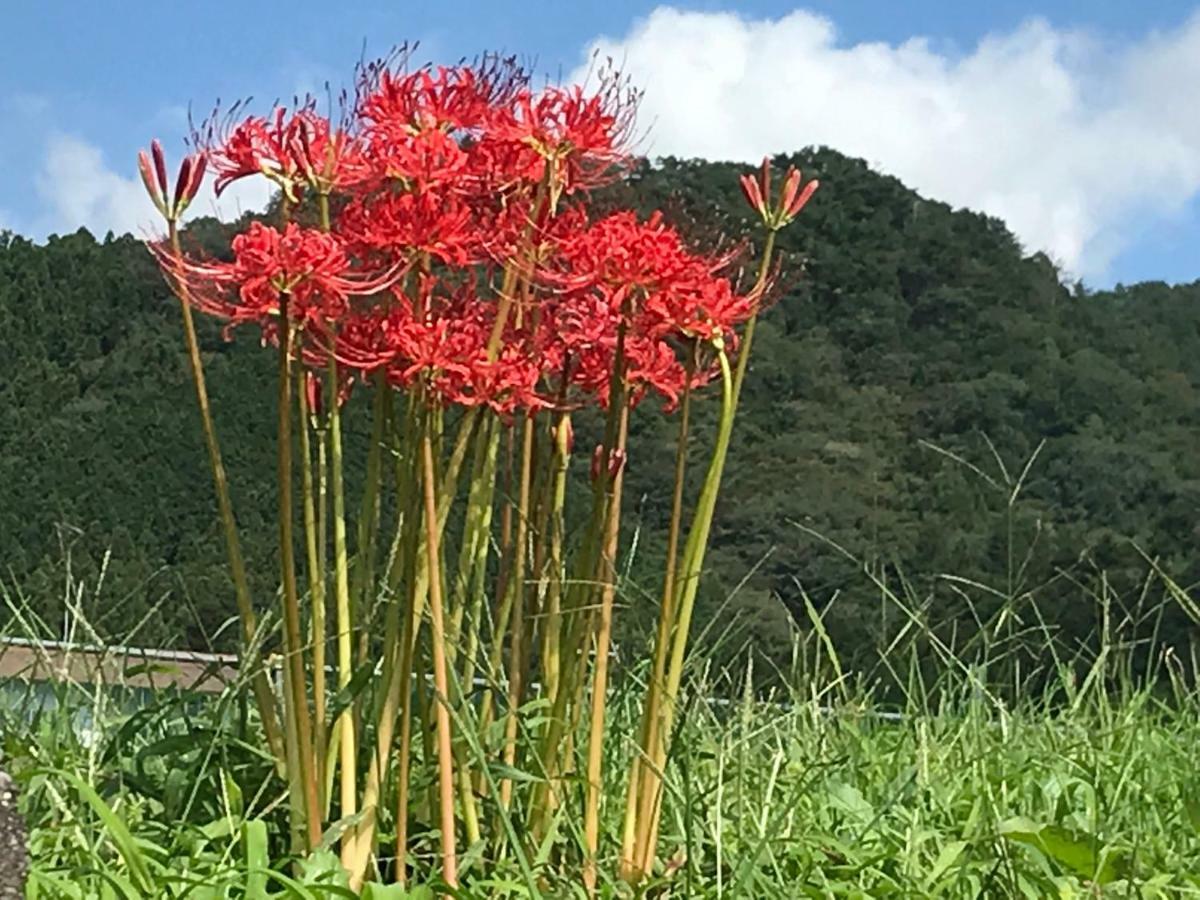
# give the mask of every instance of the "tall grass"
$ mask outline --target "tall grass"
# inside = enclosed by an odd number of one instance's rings
[[[879,586],[907,627],[882,650],[873,670],[846,666],[817,609],[794,634],[792,665],[766,679],[776,687],[763,692],[762,662],[748,654],[739,665],[715,672],[704,656],[692,658],[666,766],[660,865],[637,890],[615,879],[623,825],[618,803],[602,806],[600,889],[602,896],[693,897],[1200,897],[1200,785],[1192,761],[1200,736],[1200,704],[1175,647],[1146,647],[1129,639],[1124,620],[1114,617],[1091,650],[1067,654],[1048,629],[1025,632],[1026,642],[1040,634],[1042,667],[1028,668],[1017,682],[1002,644],[982,642],[958,649],[938,640],[913,612],[915,600]],[[243,680],[216,697],[167,690],[135,698],[115,687],[63,682],[34,691],[9,682],[0,705],[4,764],[18,780],[30,826],[33,897],[350,897],[336,854],[339,831],[326,832],[322,851],[303,860],[290,856],[286,790],[258,742],[252,688]],[[572,810],[561,813],[534,854],[503,808],[494,810],[512,839],[498,852],[482,840],[462,848],[459,897],[583,897],[576,854],[556,849],[586,840]],[[369,885],[368,897],[424,897],[440,890],[436,747],[413,736],[408,887]],[[625,787],[618,761],[637,743],[645,667],[616,673],[609,704],[605,796],[619,796]],[[536,781],[539,773],[514,770],[476,739],[466,751],[493,795],[503,780]],[[1161,603],[1190,602],[1177,585],[1151,572]],[[580,722],[573,779],[586,771],[586,722]],[[1151,680],[1134,680],[1133,654],[1151,658]],[[383,814],[381,845],[393,845],[395,819]],[[3,597],[14,620],[20,620],[21,599],[10,592]],[[491,747],[504,746],[504,718],[498,718]],[[383,858],[376,878],[389,881],[391,859]],[[1006,607],[988,624],[994,629],[1015,612]],[[475,735],[477,722],[459,722],[463,734]],[[886,706],[879,700],[884,685],[895,691]],[[463,703],[458,714],[472,717],[475,704]]]

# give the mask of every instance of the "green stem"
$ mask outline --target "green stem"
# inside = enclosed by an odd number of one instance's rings
[[[600,811],[605,714],[613,614],[616,590],[616,559],[618,546],[624,464],[609,480],[610,488],[601,575],[603,587],[596,638],[596,656],[592,678],[591,713],[589,732],[584,829],[585,846],[584,881],[590,895],[594,894],[596,882],[596,864],[599,847]],[[629,409],[623,392],[610,399],[610,403],[621,403],[620,420],[616,448],[623,453],[627,437]]]
[[[373,620],[374,597],[372,593],[375,578],[376,550],[380,511],[380,490],[382,449],[389,411],[387,402],[387,384],[381,373],[376,382],[372,413],[372,431],[367,462],[367,477],[358,521],[355,578],[352,594],[352,607],[360,624],[358,664],[365,664],[369,650],[370,624]]]
[[[308,709],[293,540],[291,396],[294,331],[288,318],[288,296],[280,294],[278,427],[277,456],[279,527],[283,615],[285,634],[284,653],[289,672],[299,765],[295,774],[300,780],[304,796],[308,849],[314,848],[320,843],[321,827],[318,787],[314,771],[311,718]]]
[[[506,606],[512,609],[508,682],[507,710],[503,759],[505,766],[510,769],[515,766],[517,725],[517,711],[521,703],[523,642],[524,635],[525,575],[532,473],[533,440],[535,425],[534,414],[529,414],[525,420],[522,445],[520,490],[518,502],[512,576],[507,587]],[[506,810],[511,800],[512,779],[506,776],[500,782],[500,807]]]
[[[458,887],[455,823],[453,753],[449,701],[449,688],[445,649],[446,638],[440,565],[440,526],[438,514],[437,488],[431,435],[427,427],[422,438],[423,477],[427,559],[429,576],[428,586],[431,628],[432,660],[435,692],[438,770],[438,789],[443,867],[442,876],[448,887]]]
[[[325,657],[325,599],[319,545],[310,435],[310,411],[305,385],[300,385],[297,394],[299,410],[299,433],[302,482],[301,480],[307,572],[311,609],[310,621],[313,668],[314,743],[315,777],[320,788],[319,801],[323,816],[327,806],[324,777],[326,732],[325,725],[326,698]]]
[[[341,426],[337,400],[337,363],[331,356],[328,363],[328,377],[331,388],[329,419],[336,617],[337,677],[339,690],[345,690],[352,678],[353,664],[351,603],[348,570]],[[356,739],[352,705],[347,704],[339,714],[339,786],[340,816],[344,818],[357,812]],[[349,868],[352,864],[356,829],[348,829],[343,833],[341,843],[343,863]]]
[[[686,381],[681,405],[679,431],[677,440],[671,520],[669,527],[664,578],[651,679],[648,685],[641,746],[631,765],[626,803],[621,864],[623,878],[634,884],[646,874],[639,849],[644,849],[647,840],[642,833],[649,817],[649,788],[645,763],[659,739],[659,708],[671,629],[674,619],[675,581],[685,482],[690,419],[691,383],[695,367],[697,348],[693,347],[686,368]]]
[[[227,552],[241,627],[243,651],[241,665],[250,665],[249,649],[254,646],[258,635],[258,625],[252,602],[225,470],[212,416],[201,355],[193,318],[189,293],[185,282],[181,279],[174,285],[180,303],[190,370],[195,390]],[[265,670],[260,665],[250,680],[267,741],[281,776],[286,770],[286,753],[279,723],[276,701]],[[168,223],[169,239],[175,259],[182,259],[182,250],[176,222]]]
[[[340,419],[337,363],[331,351],[327,364],[327,381],[333,527],[338,670],[337,675],[339,690],[344,690],[351,680],[353,667],[351,606],[346,532],[341,423]],[[356,739],[352,706],[348,705],[339,715],[339,788],[340,814],[343,818],[354,815],[357,809]],[[353,862],[357,829],[347,829],[341,837],[341,859],[348,870]],[[318,193],[318,204],[321,231],[329,233],[331,225],[328,194]]]
[[[417,517],[411,489],[417,474],[413,472],[411,454],[396,453],[395,474],[399,509],[397,539],[400,543],[396,546],[387,577],[387,605],[384,620],[384,658],[375,710],[375,746],[370,760],[361,806],[361,815],[353,864],[349,871],[352,890],[361,890],[376,841],[379,799],[386,776],[397,719],[401,719],[401,765],[397,812],[403,807],[404,817],[397,831],[398,847],[404,847],[407,842],[407,795],[408,763],[406,750],[411,739],[411,709],[406,700],[411,689],[412,643],[408,637],[415,626],[411,614],[412,603],[401,603],[397,588],[404,574],[412,575],[412,557],[416,551],[417,528],[412,527]],[[403,436],[399,440],[399,448],[412,449],[414,403],[410,403]],[[403,850],[398,850],[398,878],[405,867]],[[407,612],[401,621],[401,607]]]
[[[648,870],[656,852],[659,819],[661,815],[662,773],[669,753],[668,741],[672,729],[694,603],[697,592],[717,497],[720,487],[730,438],[753,344],[758,314],[750,318],[744,331],[735,372],[731,377],[727,355],[718,347],[718,355],[722,373],[722,410],[717,440],[689,533],[682,563],[683,581],[677,586],[678,596],[675,606],[678,616],[672,636],[672,650],[666,684],[661,697],[662,712],[659,723],[660,738],[652,748],[650,763],[644,764],[647,787],[642,803],[650,803],[650,813],[641,832],[649,837],[643,842],[642,867]],[[762,302],[776,240],[776,230],[768,230],[752,295],[758,303]]]

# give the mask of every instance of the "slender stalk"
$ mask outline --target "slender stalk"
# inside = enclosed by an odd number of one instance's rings
[[[433,672],[435,690],[440,820],[444,882],[453,889],[458,887],[455,823],[453,755],[445,645],[445,620],[442,599],[442,582],[440,568],[440,541],[433,452],[431,435],[426,427],[422,440],[425,525],[429,578],[429,595]]]
[[[498,601],[492,624],[491,644],[487,659],[485,677],[495,683],[499,682],[503,658],[504,641],[507,634],[512,611],[513,595],[509,588],[520,550],[514,533],[519,536],[521,516],[516,504],[512,502],[513,462],[515,441],[513,427],[507,429],[507,460],[504,497],[505,501],[501,516],[501,534],[500,538],[501,556],[497,584]],[[482,741],[493,722],[495,700],[493,687],[489,686],[481,701],[478,729]],[[476,788],[482,791],[485,786],[482,776]],[[518,481],[518,492],[522,489]],[[514,517],[517,523],[514,530]]]
[[[671,643],[671,653],[661,703],[662,710],[659,727],[662,738],[652,750],[651,761],[645,774],[650,783],[651,805],[649,837],[642,859],[652,859],[657,842],[657,825],[661,812],[661,772],[665,767],[668,751],[667,742],[673,726],[678,693],[682,678],[687,640],[724,463],[732,430],[734,414],[733,383],[726,354],[719,348],[718,357],[722,374],[722,409],[716,444],[705,481],[703,485],[681,564],[682,579],[679,585],[676,603],[677,617]]]
[[[478,409],[474,407],[465,413],[460,422],[454,446],[437,488],[437,533],[439,540],[444,529],[456,491],[458,482],[475,427],[479,420]],[[414,600],[418,619],[423,617],[426,598],[428,594],[430,575],[428,569],[423,565],[419,565],[414,575],[415,587]],[[418,466],[420,453],[418,448]]]
[[[596,863],[599,845],[599,823],[605,715],[612,623],[616,589],[616,558],[618,546],[624,465],[609,479],[609,502],[602,557],[601,575],[603,587],[596,638],[596,656],[592,678],[591,713],[589,732],[584,829],[585,848],[584,881],[589,893],[594,894],[596,882]],[[616,448],[623,454],[627,437],[629,409],[623,391],[609,401],[621,405]]]
[[[337,663],[338,690],[345,690],[352,678],[353,666],[351,602],[348,571],[341,427],[336,392],[338,374],[336,362],[331,356],[328,363],[328,378],[332,389],[329,414],[330,472],[333,529]],[[347,704],[339,714],[339,808],[342,819],[357,812],[356,738],[352,705]],[[349,869],[352,864],[356,829],[347,829],[341,834],[342,863]]]
[[[411,710],[404,709],[402,699],[411,688],[411,655],[406,655],[412,644],[407,638],[414,625],[408,613],[413,609],[412,603],[400,603],[398,587],[403,576],[411,573],[418,531],[412,526],[416,518],[411,488],[414,482],[411,454],[397,453],[394,471],[399,509],[396,536],[386,577],[386,606],[384,618],[384,659],[373,711],[375,718],[375,742],[370,759],[360,807],[360,817],[353,864],[349,871],[351,889],[361,890],[376,842],[379,803],[398,718],[406,718],[402,726],[410,729],[404,739],[405,745],[411,738]],[[412,448],[414,404],[410,403],[403,435],[399,437],[399,448]],[[398,878],[405,865],[404,854],[398,852]],[[404,831],[398,830],[398,837],[407,842],[407,813],[406,809]],[[390,433],[394,428],[389,404],[388,427],[382,430]],[[408,760],[404,758],[403,781],[408,781]],[[406,611],[402,621],[401,608]],[[407,791],[406,782],[400,789]],[[379,390],[387,390],[381,383]]]
[[[304,791],[300,779],[294,775],[300,771],[296,717],[293,712],[294,696],[289,666],[285,663],[281,668],[284,706],[285,752],[288,773],[292,773],[292,777],[287,778],[289,813],[289,830],[290,850],[298,859],[307,853],[307,841]]]
[[[621,859],[622,877],[631,882],[637,882],[646,874],[639,861],[638,849],[646,845],[638,826],[646,824],[649,814],[647,797],[653,789],[649,786],[643,755],[648,759],[652,748],[657,746],[659,731],[658,715],[671,629],[674,621],[675,580],[685,481],[690,420],[691,382],[696,360],[696,348],[692,348],[686,371],[687,378],[681,403],[679,431],[677,441],[671,520],[669,526],[664,578],[652,673],[647,692],[641,751],[632,761],[627,794]]]
[[[327,362],[328,420],[330,452],[330,484],[332,496],[337,657],[338,661],[337,676],[339,690],[344,690],[353,676],[352,637],[353,629],[348,568],[341,426],[338,398],[338,371],[336,361],[331,352]],[[341,817],[353,816],[357,810],[356,734],[352,707],[348,705],[339,715],[339,796]],[[341,859],[347,870],[352,867],[356,829],[346,829],[341,838]],[[321,230],[330,231],[329,197],[324,193],[318,193],[318,206]]]
[[[469,607],[466,614],[467,624],[467,634],[463,652],[463,674],[461,680],[466,690],[471,690],[475,678],[487,583],[487,564],[491,547],[490,534],[496,484],[497,461],[500,433],[498,422],[493,421],[488,434],[485,467],[480,479],[484,493],[477,505],[478,524],[477,529],[479,539],[475,546],[475,557],[472,564]]]
[[[294,776],[300,779],[304,795],[308,850],[320,843],[321,829],[320,807],[314,767],[311,720],[308,709],[293,540],[291,397],[294,330],[288,319],[288,296],[281,293],[280,303],[278,423],[277,458],[280,551],[284,630],[284,655],[289,671],[292,705],[291,710],[297,735],[298,769]]]
[[[215,490],[241,627],[243,654],[254,645],[258,631],[257,618],[253,607],[224,465],[212,417],[205,376],[186,283],[181,279],[174,285],[180,304],[189,363]],[[260,667],[250,679],[267,742],[281,774],[286,771],[286,754],[278,717],[276,701],[265,670]],[[176,221],[168,222],[168,234],[173,253],[177,259],[183,257]],[[250,661],[243,657],[243,666]]]
[[[374,601],[372,594],[375,578],[376,549],[381,505],[379,501],[380,491],[382,450],[389,411],[387,401],[387,383],[381,372],[376,379],[372,413],[372,432],[368,450],[367,475],[358,522],[357,535],[357,548],[352,597],[352,609],[360,624],[358,659],[359,666],[365,663],[369,649],[370,626]]]
[[[515,765],[518,716],[517,711],[521,703],[523,642],[525,627],[524,616],[526,547],[528,539],[529,510],[532,473],[533,439],[535,427],[535,415],[529,414],[525,420],[522,444],[520,492],[518,502],[512,576],[507,589],[512,598],[506,602],[512,607],[507,706],[503,759],[505,766],[511,769]],[[511,801],[512,779],[506,776],[500,782],[500,806],[506,809]]]
[[[490,530],[496,482],[497,453],[499,445],[498,420],[492,417],[482,427],[478,438],[462,544],[460,548],[458,569],[451,606],[454,612],[448,647],[448,664],[453,671],[458,664],[458,647],[462,647],[463,665],[454,700],[457,705],[471,692],[475,676],[487,580],[487,562],[490,552]],[[479,840],[478,815],[476,808],[475,782],[470,759],[459,744],[458,784],[469,844]]]
[[[408,829],[410,794],[410,773],[412,738],[413,700],[412,679],[417,629],[420,621],[416,618],[414,598],[410,595],[403,626],[398,661],[400,709],[397,754],[396,882],[403,884],[407,881]],[[416,551],[416,541],[411,541],[408,567],[411,572]]]
[[[533,833],[540,842],[546,835],[555,809],[560,799],[557,793],[560,775],[566,770],[563,761],[570,757],[571,749],[563,750],[564,737],[570,742],[578,721],[581,694],[584,688],[587,657],[585,642],[590,634],[597,572],[609,508],[608,468],[604,465],[593,481],[591,514],[579,552],[576,556],[566,596],[563,629],[564,639],[559,653],[563,661],[557,695],[552,703],[542,747],[542,770],[547,776],[533,791],[530,814],[534,822]],[[608,461],[618,435],[618,404],[610,401],[600,459]],[[619,330],[614,363],[614,380],[609,395],[615,396],[619,390],[616,373],[624,371],[624,350],[625,330],[623,325]]]
[[[553,706],[558,694],[561,671],[561,661],[563,570],[563,555],[565,535],[564,513],[567,475],[569,470],[571,421],[569,412],[560,416],[555,432],[554,480],[551,500],[548,574],[542,647],[542,675],[546,697]]]
[[[674,721],[676,699],[680,684],[691,618],[731,434],[752,348],[758,314],[749,319],[743,334],[735,372],[731,375],[727,356],[721,347],[717,347],[722,373],[722,410],[717,440],[690,530],[682,562],[683,581],[677,587],[676,615],[667,680],[660,700],[662,712],[659,718],[660,739],[650,748],[650,762],[643,764],[647,786],[642,802],[650,804],[650,813],[642,827],[642,871],[648,870],[656,852],[662,795],[661,775],[669,750],[667,744]],[[768,230],[752,295],[760,302],[765,289],[776,239],[776,230]]]
[[[480,545],[486,543],[489,537],[486,522],[490,523],[490,509],[494,482],[489,482],[487,476],[489,459],[494,441],[494,418],[489,418],[481,427],[477,435],[461,543],[459,549],[456,575],[452,581],[451,618],[448,629],[448,664],[456,669],[459,643],[464,626],[470,628],[470,622],[463,622],[468,613],[468,599],[478,559]]]
[[[326,700],[325,619],[325,602],[323,576],[320,558],[317,518],[317,501],[315,497],[310,434],[310,418],[313,411],[309,409],[308,397],[304,385],[300,385],[297,394],[299,410],[298,428],[301,458],[301,479],[307,574],[311,609],[310,620],[313,672],[313,702],[315,777],[320,788],[319,801],[323,817],[328,807],[325,788],[326,731],[325,722]]]

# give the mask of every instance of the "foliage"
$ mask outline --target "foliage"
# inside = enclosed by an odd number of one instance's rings
[[[1086,664],[1082,682],[1067,665],[1012,705],[1001,701],[985,678],[987,657],[947,657],[939,669],[942,702],[930,704],[934,685],[914,677],[899,714],[879,708],[864,680],[847,678],[835,646],[815,629],[794,639],[784,690],[761,700],[747,689],[753,664],[720,672],[697,661],[667,778],[663,861],[639,895],[647,897],[1183,897],[1200,893],[1194,862],[1200,855],[1200,795],[1190,753],[1200,736],[1197,696],[1178,680],[1166,695],[1138,687],[1128,679],[1129,646],[1119,634]],[[334,859],[323,851],[301,864],[289,854],[279,795],[273,794],[269,760],[248,747],[242,709],[252,703],[240,690],[205,699],[169,692],[128,702],[85,685],[63,684],[46,696],[7,690],[0,697],[3,763],[20,781],[34,859],[32,898],[341,897]],[[535,858],[532,888],[513,859],[490,859],[471,848],[464,854],[462,898],[579,897],[578,872]],[[436,814],[424,803],[414,819],[416,867],[408,895],[379,885],[363,896],[427,898],[438,888]],[[639,705],[632,681],[621,682],[610,705],[613,760],[633,737]],[[920,642],[903,641],[882,664],[899,671],[919,671]],[[603,820],[606,861],[617,854],[621,823],[615,804]],[[434,782],[434,759],[418,751],[414,764],[420,784]],[[631,888],[605,879],[613,866],[601,865],[603,896],[633,896]],[[620,769],[610,764],[607,792],[620,795]]]

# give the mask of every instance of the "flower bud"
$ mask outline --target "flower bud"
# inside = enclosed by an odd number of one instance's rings
[[[172,205],[172,211],[177,217],[185,204],[184,201],[185,191],[191,179],[193,161],[190,155],[182,160],[177,178]]]
[[[755,211],[761,215],[765,213],[765,204],[757,181],[751,175],[742,175],[739,180],[742,191],[750,207]]]
[[[782,218],[787,215],[787,211],[795,200],[801,180],[801,171],[791,166],[787,173],[776,216]]]
[[[161,144],[157,139],[153,139],[151,143],[151,152],[153,156],[154,164],[160,191],[164,199],[169,192],[167,170],[164,152]]]
[[[198,194],[206,170],[207,158],[203,153],[197,153],[193,157],[191,176],[183,194],[185,206],[190,204]]]
[[[323,394],[321,381],[315,373],[308,370],[305,374],[305,382],[304,387],[307,406],[310,415],[319,419],[323,413]]]
[[[627,455],[625,451],[620,449],[614,449],[610,454],[608,468],[608,476],[611,481],[616,479],[623,469],[626,463]]]
[[[163,198],[156,184],[151,161],[145,149],[138,152],[138,168],[144,185],[151,199],[162,214],[166,214]]]
[[[819,181],[815,179],[806,184],[797,198],[787,207],[786,214],[789,220],[795,217],[803,208],[808,202],[819,187]]]

